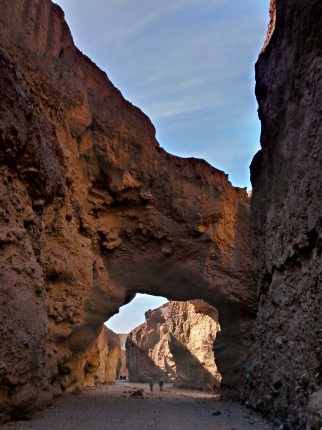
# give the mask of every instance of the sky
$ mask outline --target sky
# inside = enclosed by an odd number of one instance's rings
[[[116,333],[129,333],[133,328],[137,327],[145,321],[145,317],[144,313],[150,309],[154,309],[168,302],[168,300],[162,297],[151,296],[146,294],[137,294],[135,298],[128,304],[120,308],[120,312],[107,321],[106,325]]]
[[[251,188],[249,177],[249,166],[252,158],[259,148],[260,125],[257,114],[257,105],[254,94],[254,65],[264,42],[269,18],[269,0],[88,0],[53,0],[63,9],[77,47],[105,71],[112,82],[122,93],[124,97],[147,114],[156,128],[157,141],[170,153],[181,156],[203,158],[215,167],[225,171],[234,186]],[[145,299],[136,299],[143,315],[148,308],[143,310],[141,303],[150,307]]]

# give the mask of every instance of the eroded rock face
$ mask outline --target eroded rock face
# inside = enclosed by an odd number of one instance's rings
[[[128,373],[127,363],[126,358],[126,342],[128,335],[129,334],[122,333],[118,334],[119,338],[120,346],[120,365],[118,369],[117,378],[118,379],[121,377],[128,379],[129,374]]]
[[[85,363],[80,363],[80,368],[84,376],[84,386],[93,387],[98,384],[112,384],[119,378],[120,372],[124,363],[124,352],[122,349],[119,335],[115,333],[104,325],[103,326],[100,333],[94,344],[85,355]],[[78,383],[80,381],[82,376],[80,374],[77,379]]]
[[[2,0],[0,4],[0,178],[1,314],[0,387],[1,419],[26,416],[38,405],[48,402],[55,393],[81,386],[80,363],[85,363],[88,351],[99,334],[103,323],[138,292],[154,293],[175,300],[204,299],[218,309],[222,331],[218,340],[217,363],[226,384],[236,388],[236,371],[245,347],[244,336],[256,310],[253,269],[249,251],[248,223],[249,207],[246,191],[232,187],[225,174],[201,160],[183,159],[169,155],[156,143],[154,127],[144,114],[125,100],[103,72],[75,48],[61,9],[47,0]]]
[[[156,382],[160,379],[174,382],[174,386],[188,388],[218,390],[221,378],[215,364],[213,349],[213,344],[219,329],[217,310],[200,299],[187,302],[179,302],[173,301],[146,313],[146,322],[135,329],[129,334],[126,346],[128,370],[130,380],[135,382],[148,381],[152,378]]]
[[[256,65],[256,90],[262,127],[261,138],[261,151],[254,157],[251,168],[253,191],[251,210],[253,245],[258,267],[260,304],[256,326],[254,348],[247,378],[247,387],[252,405],[265,411],[268,416],[277,418],[279,422],[289,422],[290,428],[303,429],[309,424],[315,429],[322,425],[321,408],[314,407],[321,396],[322,373],[322,320],[321,316],[322,302],[321,280],[322,276],[321,248],[322,244],[322,184],[321,177],[322,155],[321,103],[322,95],[321,71],[322,67],[322,28],[321,21],[322,5],[320,1],[276,0],[276,25],[267,47],[260,56]]]

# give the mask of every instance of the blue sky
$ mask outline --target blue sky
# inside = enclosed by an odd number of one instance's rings
[[[206,159],[209,163],[229,174],[229,178],[233,185],[250,189],[249,174],[249,165],[253,156],[259,148],[260,126],[257,115],[257,105],[254,94],[254,64],[264,41],[269,17],[269,0],[90,0],[55,0],[62,8],[72,32],[76,46],[106,72],[110,79],[125,97],[149,116],[156,128],[158,141],[168,152],[185,157],[197,157]]]
[[[106,325],[116,333],[128,333],[134,328],[142,324],[145,320],[145,316],[144,314],[147,310],[156,308],[167,302],[167,299],[160,297],[156,297],[144,294],[137,294],[134,300],[127,305],[120,308],[119,314],[114,315],[111,319],[107,321]]]

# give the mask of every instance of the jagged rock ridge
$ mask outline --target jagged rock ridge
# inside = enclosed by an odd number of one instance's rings
[[[199,389],[218,390],[221,378],[215,364],[213,344],[219,329],[217,310],[200,299],[188,302],[179,302],[173,301],[146,313],[146,322],[131,331],[128,337],[126,346],[127,362],[130,380],[136,382],[147,382],[151,378],[155,381],[161,379],[174,382],[174,386],[188,388]]]

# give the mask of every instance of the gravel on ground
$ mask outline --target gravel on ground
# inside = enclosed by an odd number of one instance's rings
[[[10,422],[1,428],[5,429],[24,430],[117,430],[121,429],[140,430],[272,430],[272,425],[263,419],[256,413],[237,403],[221,401],[218,396],[210,393],[173,388],[171,384],[165,384],[164,390],[160,393],[158,385],[154,385],[154,391],[150,392],[149,386],[145,384],[130,383],[125,381],[119,381],[115,384],[103,386],[76,395],[70,394],[62,396],[50,407],[37,413],[31,421]],[[137,395],[133,395],[136,391]]]

